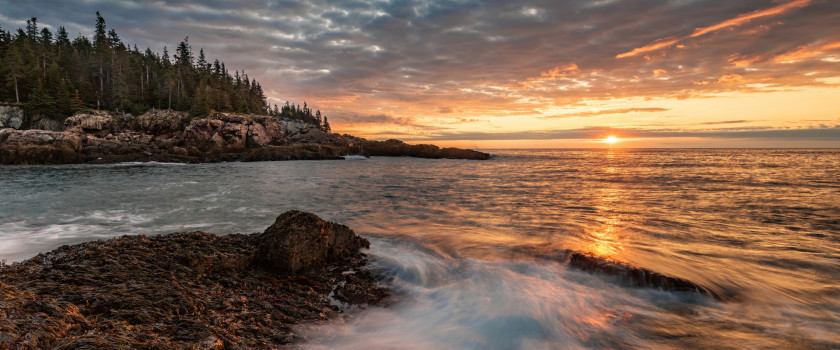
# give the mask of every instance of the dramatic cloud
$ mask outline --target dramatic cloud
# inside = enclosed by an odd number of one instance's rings
[[[208,57],[223,60],[229,69],[244,71],[261,82],[272,104],[304,102],[328,114],[334,130],[378,137],[389,131],[426,136],[441,128],[452,128],[451,135],[476,131],[486,135],[495,128],[527,130],[580,128],[574,117],[603,121],[603,125],[633,127],[664,122],[676,129],[708,122],[707,107],[694,101],[714,101],[735,95],[838,87],[840,77],[840,0],[642,1],[529,0],[512,2],[479,0],[438,1],[424,0],[388,1],[377,0],[183,1],[30,0],[26,1],[0,0],[0,24],[5,29],[17,29],[30,17],[38,17],[40,25],[54,29],[64,25],[71,34],[92,35],[95,11],[100,11],[125,42],[160,51],[167,45],[170,51],[187,35],[195,51],[203,47]],[[775,117],[787,125],[808,118],[833,118],[840,114],[840,107]],[[768,120],[759,113],[750,117],[734,115],[719,118]],[[826,102],[799,100],[804,109]],[[785,108],[758,105],[771,114]]]
[[[740,15],[736,17],[711,26],[701,28],[697,28],[690,34],[679,39],[673,38],[660,39],[652,43],[625,53],[617,55],[616,58],[621,58],[633,56],[643,53],[653,51],[671,46],[685,39],[698,37],[715,31],[730,27],[738,26],[763,17],[778,15],[790,10],[808,5],[813,0],[796,0],[764,10],[759,10],[745,14]]]

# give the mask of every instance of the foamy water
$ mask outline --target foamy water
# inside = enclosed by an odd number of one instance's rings
[[[128,234],[158,234],[191,229],[222,233],[263,231],[284,210],[298,208],[347,225],[372,241],[372,268],[395,293],[395,303],[386,308],[349,309],[344,318],[299,328],[304,348],[548,348],[840,348],[840,183],[840,152],[801,150],[714,150],[570,151],[502,151],[489,161],[433,160],[406,158],[378,158],[329,161],[202,164],[139,164],[0,167],[0,258],[15,262],[61,245]],[[615,278],[572,269],[551,253],[569,249],[588,253],[690,280],[714,291],[735,295],[733,301],[721,302],[697,294],[628,287]]]

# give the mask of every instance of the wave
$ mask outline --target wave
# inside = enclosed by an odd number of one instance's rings
[[[340,156],[345,160],[364,160],[369,159],[369,157],[361,155],[347,155],[345,156]]]

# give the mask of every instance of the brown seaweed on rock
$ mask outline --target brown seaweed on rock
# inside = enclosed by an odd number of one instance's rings
[[[274,224],[263,233],[220,235],[195,231],[156,236],[129,236],[62,247],[22,262],[0,267],[0,349],[74,349],[271,348],[295,340],[292,324],[319,322],[342,312],[327,296],[334,291],[335,298],[349,304],[378,304],[388,295],[364,268],[366,256],[358,250],[370,244],[345,226],[325,221],[312,214],[290,210],[279,216]]]

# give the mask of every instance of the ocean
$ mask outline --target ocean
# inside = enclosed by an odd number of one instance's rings
[[[301,209],[348,226],[370,241],[371,268],[395,294],[391,306],[348,309],[343,317],[318,325],[299,326],[300,348],[384,349],[420,349],[731,348],[840,349],[840,150],[662,149],[596,149],[590,150],[489,150],[494,157],[486,161],[372,157],[343,160],[199,164],[127,163],[104,165],[0,166],[0,258],[10,263],[68,244],[132,234],[154,234],[198,230],[223,234],[261,232],[286,210]],[[558,253],[571,251],[584,253],[688,280],[729,298],[720,301],[702,294],[628,285],[618,277],[574,269]]]

